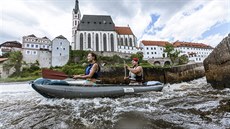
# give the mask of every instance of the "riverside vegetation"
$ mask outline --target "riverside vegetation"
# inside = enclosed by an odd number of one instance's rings
[[[33,63],[27,63],[22,60],[22,54],[19,50],[14,52],[7,53],[2,56],[2,57],[7,58],[9,59],[7,61],[3,63],[3,68],[7,70],[11,70],[13,67],[15,72],[7,78],[0,78],[0,82],[5,82],[26,81],[33,80],[40,77],[41,77],[41,68],[39,68],[39,62]],[[75,50],[71,50],[70,53],[70,57],[69,62],[65,65],[61,67],[50,67],[50,70],[51,69],[63,72],[69,75],[78,74],[83,74],[86,66],[88,62],[87,61],[87,57],[86,57],[89,52],[90,51]],[[143,60],[143,53],[139,52],[135,53],[137,54],[133,54],[129,57],[131,58],[124,59],[117,55],[111,56],[113,57],[102,56],[98,56],[98,61],[100,65],[104,68],[109,67],[123,67],[124,63],[124,61],[129,65],[131,65],[131,59],[134,57],[138,57],[140,60],[140,65],[144,67],[145,68],[156,67],[160,69],[168,68],[172,66],[172,65],[164,66],[164,67],[159,66],[155,66]],[[165,52],[175,65],[178,65],[187,63],[188,59],[184,56],[179,56],[179,52],[174,50],[173,46],[169,45],[167,45],[164,52]]]

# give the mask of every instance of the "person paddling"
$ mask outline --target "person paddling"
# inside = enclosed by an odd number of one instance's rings
[[[88,54],[87,59],[89,63],[90,64],[86,67],[85,72],[85,74],[83,75],[73,75],[73,78],[76,79],[86,79],[85,83],[83,84],[86,85],[96,85],[96,80],[97,80],[99,76],[100,68],[97,62],[97,55],[95,53],[91,52],[89,53]]]
[[[126,64],[124,64],[124,67],[128,69],[129,71],[129,75],[128,77],[124,77],[125,81],[127,79],[131,80],[130,81],[129,85],[142,85],[143,77],[143,70],[142,66],[139,66],[139,59],[137,58],[133,58],[132,61],[132,65],[134,66],[130,67]]]

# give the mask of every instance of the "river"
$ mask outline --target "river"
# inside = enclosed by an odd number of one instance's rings
[[[230,89],[216,90],[206,83],[206,78],[201,78],[193,81],[174,84],[168,84],[164,87],[162,92],[150,92],[117,98],[105,98],[83,99],[49,99],[45,98],[32,89],[27,82],[19,83],[0,83],[0,129],[26,129],[30,128],[39,129],[87,129],[163,129],[167,128],[182,129],[223,129],[230,128]]]

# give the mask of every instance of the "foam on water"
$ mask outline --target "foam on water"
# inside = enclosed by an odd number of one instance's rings
[[[114,128],[121,124],[122,126],[122,119],[144,119],[144,126],[149,127],[165,127],[202,128],[206,127],[219,128],[224,128],[230,126],[230,116],[229,112],[220,114],[214,113],[208,113],[219,109],[221,99],[222,100],[229,100],[230,90],[226,89],[220,91],[212,89],[210,85],[206,83],[206,78],[201,78],[193,81],[174,84],[168,84],[164,87],[162,92],[148,92],[138,95],[125,96],[120,98],[105,98],[83,99],[49,99],[45,98],[33,90],[28,83],[22,84],[0,84],[0,115],[5,117],[0,119],[0,128],[21,128],[19,127],[38,128],[46,127],[53,128],[73,128],[73,126],[77,126],[79,128]],[[131,123],[127,122],[125,125],[131,127]],[[162,125],[154,125],[161,123],[158,121],[162,121]]]

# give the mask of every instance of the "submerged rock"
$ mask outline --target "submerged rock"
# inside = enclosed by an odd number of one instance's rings
[[[204,64],[206,79],[207,77],[207,82],[211,84],[213,88],[221,89],[226,88],[230,88],[230,34],[228,34],[228,36],[223,39],[216,47],[210,55],[205,59],[203,63]]]

